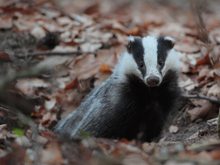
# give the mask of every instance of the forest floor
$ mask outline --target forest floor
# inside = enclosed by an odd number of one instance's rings
[[[117,1],[99,0],[72,1],[68,0],[33,0],[29,1],[21,0],[0,1],[0,91],[0,165],[6,165],[10,164],[17,165],[29,164],[50,165],[70,164],[85,165],[143,165],[147,164],[184,165],[214,165],[220,164],[220,148],[218,118],[220,99],[220,12],[219,8],[220,2],[216,0],[211,2],[203,0],[188,1],[160,0],[155,1],[140,0],[136,1],[126,0]],[[171,36],[176,39],[175,49],[180,52],[181,66],[179,83],[184,94],[187,98],[181,109],[170,116],[159,140],[149,143],[142,143],[134,140],[118,139],[119,140],[88,137],[81,140],[60,140],[53,132],[53,128],[58,121],[76,108],[84,97],[91,89],[98,85],[110,75],[120,55],[124,51],[128,35],[144,36],[149,34]]]

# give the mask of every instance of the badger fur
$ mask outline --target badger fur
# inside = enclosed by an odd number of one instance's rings
[[[86,97],[79,107],[58,123],[55,129],[56,132],[63,136],[71,138],[77,138],[81,137],[82,133],[86,132],[95,137],[118,138],[137,139],[143,141],[149,141],[158,136],[170,111],[175,109],[177,101],[180,96],[180,90],[178,86],[178,72],[179,64],[177,52],[173,49],[174,41],[171,37],[155,37],[157,36],[135,37],[132,36],[128,38],[129,42],[127,46],[127,51],[123,53],[111,76],[100,86],[92,90],[90,94]]]

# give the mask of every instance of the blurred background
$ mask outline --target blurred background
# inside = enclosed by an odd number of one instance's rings
[[[189,164],[218,164],[220,156],[219,144],[220,126],[220,120],[218,116],[220,101],[220,0],[214,0],[111,0],[0,0],[0,165],[15,164],[89,164],[162,164],[171,165],[185,162]],[[169,120],[159,141],[141,144],[136,141],[100,139],[86,139],[71,142],[67,141],[58,141],[53,132],[54,125],[62,118],[70,112],[75,110],[86,95],[96,86],[110,76],[121,54],[125,49],[128,35],[140,36],[151,35],[161,35],[173,37],[176,41],[175,48],[179,53],[181,61],[179,83],[187,100],[184,106],[173,116]],[[205,145],[199,146],[205,141]]]

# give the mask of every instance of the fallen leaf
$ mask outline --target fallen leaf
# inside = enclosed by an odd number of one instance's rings
[[[169,128],[169,132],[172,133],[177,133],[179,129],[177,126],[173,125],[172,124]]]
[[[58,17],[57,20],[58,24],[62,25],[60,26],[71,25],[72,24],[72,20],[68,17],[64,16],[66,17]]]
[[[208,91],[207,96],[212,97],[210,96],[214,96],[216,98],[220,99],[220,86],[219,88],[218,84],[215,84],[212,86],[211,87]]]
[[[18,144],[13,144],[13,146],[12,151],[1,157],[0,156],[0,161],[1,165],[8,165],[12,164],[14,165],[19,164],[17,165],[21,164],[25,164],[25,158],[26,154],[25,154],[26,152],[24,148],[20,146],[16,145]]]
[[[209,69],[208,66],[204,66],[204,68],[203,66],[199,72],[199,74],[197,78],[198,81],[203,81],[205,78],[206,80],[206,78],[210,71],[210,67]]]
[[[45,107],[48,112],[50,110],[53,109],[57,102],[55,98],[51,98],[50,100],[46,100],[44,104]]]
[[[130,154],[126,156],[125,157],[123,160],[123,164],[130,165],[138,164],[139,165],[149,165],[145,159],[144,161],[144,159],[141,155],[137,154]]]
[[[46,147],[40,154],[41,155],[40,157],[42,164],[51,165],[58,165],[63,164],[64,161],[62,157],[61,150],[59,146],[56,142],[50,142]]]
[[[187,53],[191,53],[192,54],[200,52],[200,48],[194,44],[190,43],[178,43],[175,45],[175,49],[180,52]]]
[[[44,114],[42,119],[41,120],[41,124],[46,127],[48,128],[49,127],[55,122],[57,121],[57,115],[53,112],[48,112]]]
[[[198,60],[197,61],[196,66],[204,65],[209,64],[210,64],[209,54],[208,53],[206,54],[201,58]]]
[[[5,16],[1,16],[0,29],[8,29],[12,28],[13,23],[12,22],[12,17],[9,15],[3,15]]]
[[[5,62],[11,62],[11,59],[8,53],[1,51],[0,52],[0,61]]]
[[[220,160],[220,149],[216,149],[218,150],[214,150],[209,153],[211,157],[215,160]]]
[[[37,78],[25,78],[27,79],[23,79],[17,80],[17,82],[15,86],[18,89],[24,94],[28,96],[34,96],[36,95],[36,91],[40,88],[46,88],[50,87],[50,84],[41,79]]]
[[[103,73],[107,73],[107,74],[112,72],[112,70],[110,66],[106,64],[101,64],[100,68],[99,69],[100,72]]]
[[[99,12],[100,4],[96,2],[92,4],[91,4],[83,10],[83,14],[84,13],[89,15],[96,14]]]
[[[195,121],[196,119],[208,117],[208,114],[209,116],[211,112],[215,110],[214,109],[215,106],[208,101],[206,100],[201,100],[196,102],[200,104],[196,105],[198,106],[192,109],[187,111],[187,112],[189,115],[191,121]]]
[[[78,83],[77,79],[72,80],[69,84],[68,83],[65,87],[65,90],[71,90],[77,87]]]
[[[35,38],[40,39],[46,36],[46,32],[41,26],[37,26],[37,24],[30,32],[30,34],[34,36]]]
[[[100,43],[87,43],[89,42],[82,44],[80,47],[82,51],[86,53],[89,52],[94,52],[94,54],[96,50],[97,51],[100,47],[101,49],[102,44]]]
[[[72,61],[74,62],[70,64],[70,68],[72,68],[72,74],[77,77],[78,80],[85,80],[93,76],[98,72],[99,68],[99,66],[96,59],[94,55],[84,55],[77,57],[76,60]]]

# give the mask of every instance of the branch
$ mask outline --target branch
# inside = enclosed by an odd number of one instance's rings
[[[0,91],[3,91],[8,84],[13,81],[19,78],[24,78],[34,76],[40,75],[43,72],[49,69],[45,66],[46,67],[36,67],[28,68],[19,72],[18,72],[14,70],[9,70],[7,74],[6,72],[6,75],[2,76],[0,80]]]
[[[217,119],[218,117],[217,122],[217,131],[219,139],[220,137],[220,109],[218,115]]]
[[[220,100],[216,99],[217,98],[212,98],[205,96],[197,94],[198,95],[187,95],[183,94],[182,96],[189,99],[201,99],[209,101],[214,104],[220,105]]]
[[[75,51],[66,52],[58,51],[53,51],[55,52],[51,51],[41,51],[43,52],[38,52],[28,53],[27,56],[55,56],[57,55],[62,56],[77,55],[75,56],[81,55],[87,53],[85,54],[89,54],[93,53],[93,54],[96,52],[89,52]]]
[[[195,20],[197,28],[198,35],[201,41],[205,43],[206,44],[210,44],[210,43],[208,35],[208,31],[205,25],[204,20],[202,17],[202,12],[203,14],[204,10],[206,10],[207,5],[207,1],[205,0],[191,0],[191,8],[192,12],[194,15]]]

